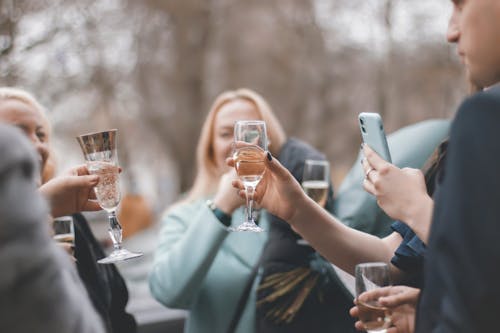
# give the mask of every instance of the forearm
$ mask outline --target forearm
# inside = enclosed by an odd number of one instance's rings
[[[291,218],[289,222],[295,230],[299,233],[320,253],[337,266],[353,275],[355,265],[362,262],[378,261],[389,262],[393,254],[393,250],[388,247],[382,239],[353,229],[346,226],[315,203],[310,198],[305,197],[298,205],[295,215]]]

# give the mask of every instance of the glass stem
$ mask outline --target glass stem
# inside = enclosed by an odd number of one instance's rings
[[[116,215],[116,211],[110,211],[112,212],[108,212],[109,226],[109,227],[108,231],[113,242],[114,251],[115,250],[120,250],[121,248],[122,236],[122,228],[120,224]]]
[[[253,207],[254,197],[255,187],[253,186],[247,186],[245,187],[246,195],[247,217],[247,222],[252,223],[254,223],[253,218]]]

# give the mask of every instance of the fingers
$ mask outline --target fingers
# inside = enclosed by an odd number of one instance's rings
[[[85,176],[72,176],[68,177],[67,182],[68,186],[83,187],[92,187],[96,186],[99,182],[99,176],[95,175],[87,175]]]
[[[350,316],[355,317],[355,318],[359,317],[359,310],[357,306],[353,306],[355,307],[352,307],[349,311]]]
[[[265,160],[266,165],[269,171],[271,171],[278,179],[283,180],[287,180],[291,177],[292,177],[289,171],[284,167],[281,164],[277,159],[273,158],[270,152],[267,152],[267,157]]]
[[[356,329],[360,331],[365,331],[365,327],[361,321],[356,321],[355,326]]]
[[[395,307],[406,304],[415,305],[417,304],[419,295],[420,293],[420,289],[402,286],[397,287],[393,287],[392,291],[387,295],[379,298],[379,302],[383,305],[389,307]]]
[[[364,178],[363,183],[363,187],[365,191],[375,196],[376,196],[377,193],[374,185],[368,178]]]
[[[101,206],[96,201],[92,201],[88,200],[84,205],[82,210],[85,211],[97,211],[102,210]]]
[[[232,157],[228,157],[227,159],[226,157],[226,164],[231,167],[234,167],[235,163],[234,159]]]
[[[358,300],[365,302],[375,299],[377,299],[381,297],[390,295],[393,291],[392,286],[388,286],[386,287],[378,288],[367,291],[358,296]]]
[[[82,164],[74,167],[73,167],[66,172],[67,175],[76,176],[90,175],[89,174],[86,164]]]
[[[378,170],[382,169],[388,165],[391,165],[383,159],[374,151],[366,144],[364,144],[363,147],[364,156],[371,167],[378,171]]]

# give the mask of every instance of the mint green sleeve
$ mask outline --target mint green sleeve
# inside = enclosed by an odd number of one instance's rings
[[[192,204],[186,204],[176,207],[163,218],[159,239],[159,243],[155,254],[153,266],[149,279],[149,284],[152,295],[160,302],[168,307],[179,308],[188,308],[192,302],[228,233],[226,229],[217,219],[206,205],[200,201]]]

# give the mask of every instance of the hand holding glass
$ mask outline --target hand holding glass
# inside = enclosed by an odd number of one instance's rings
[[[243,231],[260,232],[264,231],[261,227],[257,226],[254,220],[252,211],[253,205],[253,198],[256,187],[260,181],[265,171],[265,162],[267,147],[267,135],[265,121],[254,121],[236,121],[234,129],[235,151],[233,156],[235,161],[235,169],[245,188],[247,202],[246,207],[246,219],[242,224],[235,228],[229,228],[230,231]]]
[[[94,189],[99,205],[108,212],[109,226],[108,232],[113,242],[114,249],[109,256],[98,261],[98,263],[105,264],[112,263],[141,256],[144,254],[131,252],[121,247],[122,237],[122,228],[116,216],[116,210],[121,199],[121,195],[119,185],[119,170],[116,143],[117,129],[107,131],[82,135],[77,138],[83,152],[87,165],[90,174],[99,175],[99,182]]]
[[[378,301],[378,297],[372,299],[363,297],[363,302],[358,297],[365,292],[390,285],[389,268],[386,263],[376,262],[374,263],[364,263],[356,265],[355,270],[355,280],[357,305],[359,312],[359,318],[367,332],[377,332],[384,333],[391,324],[391,315],[389,309],[380,305]]]

